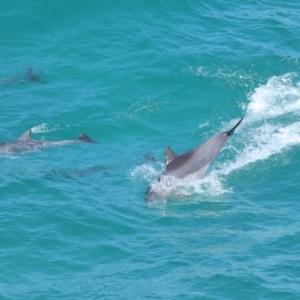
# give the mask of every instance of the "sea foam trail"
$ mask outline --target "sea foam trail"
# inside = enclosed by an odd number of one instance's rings
[[[238,129],[234,137],[226,144],[227,151],[232,152],[233,159],[224,161],[216,161],[204,179],[185,182],[177,179],[167,179],[166,183],[163,187],[165,196],[179,194],[187,196],[196,193],[213,196],[233,191],[232,187],[226,187],[226,177],[232,172],[242,169],[248,165],[267,160],[274,155],[279,155],[296,145],[300,145],[300,121],[296,120],[300,112],[300,82],[296,73],[289,73],[281,76],[275,76],[270,78],[267,83],[256,88],[252,93],[248,95],[249,101],[248,107],[244,107],[246,112],[244,120]],[[163,164],[149,167],[145,165],[143,167],[139,166],[131,172],[131,177],[136,179],[138,177],[145,181],[150,182],[156,178],[163,169]],[[236,118],[227,123],[223,124],[222,128],[231,128],[236,122]]]
[[[248,95],[249,99],[249,103],[246,109],[246,115],[239,134],[243,137],[239,139],[241,144],[236,146],[236,158],[231,163],[227,163],[220,166],[220,174],[227,175],[234,170],[242,168],[247,165],[262,160],[266,160],[273,155],[281,153],[300,143],[300,123],[297,118],[300,112],[300,84],[298,77],[295,73],[290,73],[280,76],[275,76],[269,79],[267,83],[256,88],[253,93]]]
[[[295,113],[299,114],[300,110],[300,83],[297,74],[293,73],[288,73],[281,76],[277,76],[271,77],[268,81],[266,85],[262,85],[255,89],[253,93],[249,96],[250,102],[247,109],[247,118],[253,121],[261,118],[266,119],[272,117],[276,117],[291,113]]]
[[[53,125],[52,126],[47,123],[42,123],[42,124],[32,127],[31,130],[33,133],[45,133],[55,131],[60,129],[60,125],[59,124]]]

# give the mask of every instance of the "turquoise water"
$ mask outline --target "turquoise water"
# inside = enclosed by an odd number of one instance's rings
[[[33,139],[44,140],[76,139],[81,132],[87,132],[99,145],[80,144],[13,156],[0,156],[0,299],[300,299],[300,224],[299,181],[300,112],[299,29],[300,5],[298,1],[165,1],[114,0],[110,1],[0,1],[1,78],[23,78],[28,65],[47,83],[17,82],[0,87],[1,115],[1,129],[0,142],[14,140],[31,127]],[[245,121],[230,139],[204,179],[190,182],[181,191],[184,197],[168,199],[152,205],[144,205],[145,190],[164,168],[164,149],[169,144],[176,153],[188,151],[213,135],[231,128],[242,115]],[[145,159],[149,154],[156,157],[156,161]]]

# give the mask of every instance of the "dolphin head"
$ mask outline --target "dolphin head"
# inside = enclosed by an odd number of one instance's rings
[[[180,183],[175,177],[166,175],[164,172],[154,181],[153,181],[147,189],[145,195],[145,201],[147,204],[151,203],[170,197],[174,196],[178,187],[178,183]]]
[[[146,191],[145,196],[145,203],[149,204],[160,200],[164,198],[164,197],[160,191],[156,189],[155,190],[151,184]]]

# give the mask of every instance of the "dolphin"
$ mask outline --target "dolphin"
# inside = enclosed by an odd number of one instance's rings
[[[0,153],[13,154],[18,154],[36,150],[40,150],[52,147],[60,146],[69,145],[80,143],[88,143],[97,144],[97,142],[93,141],[86,133],[82,133],[77,140],[48,141],[36,140],[31,139],[31,129],[26,131],[15,141],[4,142],[0,143]]]
[[[18,82],[21,84],[23,84],[29,81],[40,83],[46,83],[46,81],[42,80],[39,76],[34,73],[34,69],[30,67],[26,67],[26,73],[23,79],[22,78],[14,77],[8,77],[0,78],[0,87],[5,87],[13,84],[17,82]]]
[[[166,195],[161,191],[163,190],[161,182],[164,176],[170,176],[181,179],[199,179],[203,178],[209,166],[222,149],[228,138],[228,137],[232,135],[243,119],[242,117],[237,124],[231,130],[217,134],[202,144],[192,150],[180,155],[175,154],[168,145],[165,151],[165,156],[166,168],[158,178],[153,182],[151,184],[146,191],[145,200],[146,203],[154,202],[163,199]]]
[[[21,85],[22,84],[29,81],[41,83],[46,83],[46,81],[42,80],[39,76],[34,73],[34,69],[30,67],[26,67],[26,74],[24,78],[25,79],[21,81]]]

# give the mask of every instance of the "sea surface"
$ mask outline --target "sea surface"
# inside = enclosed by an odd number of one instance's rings
[[[298,0],[227,1],[223,0],[209,1],[123,0],[95,1],[62,0],[58,1],[0,0],[0,101],[1,105],[0,142],[15,140],[31,127],[33,139],[54,141],[76,139],[83,131],[100,144],[79,144],[12,155],[4,152],[0,156],[0,299],[294,299],[300,299],[300,33],[300,4]],[[191,150],[214,135],[230,129],[243,116],[243,121],[210,168],[205,178],[183,184],[179,197],[168,198],[148,206],[144,200],[146,188],[165,168],[164,150],[169,145],[178,154]],[[30,68],[44,83],[26,80],[26,68]]]

